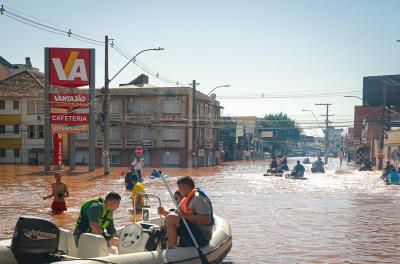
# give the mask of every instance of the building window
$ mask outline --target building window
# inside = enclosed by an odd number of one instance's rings
[[[152,112],[152,105],[150,101],[147,101],[139,100],[132,103],[128,102],[131,100],[128,100],[127,105],[127,111],[128,113],[141,114],[148,114]]]
[[[136,140],[148,139],[152,139],[153,138],[152,133],[152,129],[147,127],[141,127],[139,128],[134,128],[134,132],[133,136],[135,137],[132,137]]]
[[[35,137],[36,132],[35,134],[35,132],[36,128],[35,130],[35,125],[28,125],[28,138],[30,139],[34,139]]]
[[[28,139],[43,139],[44,137],[44,126],[42,125],[28,125]]]
[[[30,115],[43,114],[44,112],[44,101],[42,100],[28,100],[27,107],[27,114]]]
[[[179,128],[164,128],[162,134],[162,139],[164,140],[168,140],[179,141],[181,138],[181,129]]]
[[[0,110],[5,110],[5,101],[4,100],[0,100]]]
[[[20,149],[14,149],[14,158],[19,158],[20,156]]]
[[[120,152],[118,151],[111,151],[110,154],[111,158],[110,162],[111,160],[111,164],[115,165],[119,165],[120,163]]]
[[[168,152],[168,151],[163,154],[163,165],[170,166],[179,166],[180,164],[179,152]]]
[[[5,132],[5,125],[1,124],[0,125],[0,134],[5,134],[6,130]]]
[[[36,105],[35,100],[28,100],[27,105],[27,114],[30,115],[34,115],[36,112]]]
[[[0,158],[6,158],[6,149],[0,149]]]
[[[110,104],[110,114],[120,114],[121,112],[121,108],[120,101],[111,101]]]
[[[111,127],[110,130],[110,139],[114,141],[118,141],[121,140],[120,135],[120,128],[118,127]]]
[[[18,100],[14,100],[13,103],[13,110],[19,110],[19,101]]]
[[[163,113],[170,114],[178,114],[182,112],[181,109],[181,101],[164,101],[163,104]]]
[[[37,125],[38,134],[38,138],[41,139],[45,138],[44,137],[44,126],[42,125]]]
[[[19,134],[19,129],[20,131],[19,126],[20,125],[13,125],[13,133],[15,134]]]
[[[44,114],[44,100],[36,100],[36,114]]]

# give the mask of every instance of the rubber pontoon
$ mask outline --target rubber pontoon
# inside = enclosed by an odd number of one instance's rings
[[[120,241],[119,254],[115,254],[109,253],[110,249],[102,236],[86,233],[81,235],[78,248],[75,244],[73,233],[69,230],[61,229],[57,249],[62,253],[57,255],[58,259],[53,259],[52,263],[59,261],[68,261],[68,263],[106,263],[127,264],[142,263],[140,264],[173,263],[201,263],[197,250],[193,247],[180,247],[173,249],[161,249],[159,242],[155,250],[149,251],[146,248],[149,240],[154,239],[154,230],[159,230],[160,222],[160,218],[153,218],[146,222],[139,222],[130,224],[117,230],[120,236]],[[215,222],[212,239],[209,244],[201,249],[204,254],[210,263],[220,263],[229,252],[232,246],[232,234],[229,224],[222,218],[215,215]],[[11,264],[18,263],[10,248],[12,239],[0,241],[0,259],[2,264]],[[23,234],[26,241],[27,234]],[[28,235],[29,236],[34,230],[32,229]],[[30,261],[26,263],[35,263]]]

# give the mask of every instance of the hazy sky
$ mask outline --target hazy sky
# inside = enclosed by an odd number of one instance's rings
[[[373,0],[289,1],[280,0],[272,1],[213,0],[191,1],[93,1],[0,1],[7,10],[15,11],[44,20],[44,24],[53,24],[85,33],[84,36],[102,41],[106,34],[115,39],[115,43],[131,56],[145,48],[164,47],[164,51],[143,53],[138,58],[140,63],[166,79],[183,84],[189,83],[194,79],[200,82],[199,90],[207,93],[216,86],[229,83],[232,87],[215,90],[226,115],[252,115],[261,116],[282,111],[306,125],[315,121],[310,112],[302,112],[301,109],[312,109],[322,123],[325,108],[314,103],[332,103],[331,112],[335,115],[336,125],[351,125],[355,105],[361,102],[355,98],[343,98],[343,94],[362,96],[362,76],[396,74],[400,72],[400,43],[396,43],[396,39],[400,39],[400,24],[399,19],[400,1]],[[1,55],[12,63],[23,63],[26,56],[30,56],[33,64],[43,72],[43,47],[69,47],[96,48],[96,87],[104,85],[104,48],[36,29],[2,15],[0,19],[1,43]],[[110,86],[128,82],[144,71],[134,65],[129,65]],[[128,60],[110,48],[110,77],[125,64]],[[150,76],[150,83],[161,86],[172,86],[173,84]],[[298,98],[261,98],[263,92],[264,97],[279,95],[296,95]],[[304,97],[304,94],[324,93],[325,97]]]

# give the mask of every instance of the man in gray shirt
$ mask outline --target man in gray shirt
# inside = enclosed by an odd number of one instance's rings
[[[179,211],[170,213],[166,217],[166,227],[168,236],[167,247],[170,248],[175,248],[177,245],[177,239],[179,235],[179,247],[192,247],[194,244],[183,222],[182,217],[186,220],[192,233],[200,247],[207,245],[212,238],[212,234],[214,222],[212,206],[211,202],[204,192],[199,189],[196,189],[194,182],[190,177],[185,177],[178,179],[177,183],[179,191],[184,198],[181,202]],[[164,208],[159,208],[159,213],[164,211]]]

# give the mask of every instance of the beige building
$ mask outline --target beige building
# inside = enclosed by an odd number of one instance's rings
[[[0,81],[0,163],[42,163],[44,159],[44,92],[43,88],[44,82],[44,74],[33,70],[25,70]],[[53,87],[57,92],[66,93],[73,91],[70,89]]]
[[[110,127],[110,153],[112,166],[127,166],[134,160],[136,147],[143,147],[144,151],[143,156],[146,165],[157,168],[169,166],[178,167],[209,166],[216,164],[218,158],[218,134],[220,119],[220,106],[218,101],[199,92],[196,93],[197,101],[197,134],[196,140],[197,150],[193,143],[193,124],[196,120],[193,116],[193,89],[189,87],[157,87],[146,84],[130,84],[110,89],[110,109],[109,113]],[[102,94],[98,90],[97,97],[96,111],[98,115],[98,122],[96,137],[96,165],[100,166],[103,162],[101,157],[103,141],[101,110],[102,106]],[[76,163],[88,162],[88,141],[87,134],[82,134],[77,137]],[[196,152],[195,160],[192,159],[192,152]]]
[[[396,167],[400,165],[399,159],[400,157],[400,130],[393,130],[385,132],[384,147],[384,153],[383,151],[384,157],[384,162],[389,161],[390,161],[397,166]]]

